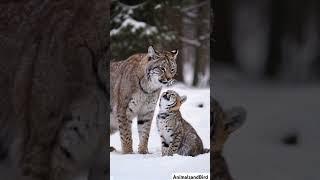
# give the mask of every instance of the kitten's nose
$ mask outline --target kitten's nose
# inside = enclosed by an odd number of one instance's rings
[[[174,79],[170,79],[168,83],[168,86],[172,86],[175,82],[176,84],[176,80]]]
[[[169,97],[167,92],[164,92],[163,97],[167,100],[169,100]]]

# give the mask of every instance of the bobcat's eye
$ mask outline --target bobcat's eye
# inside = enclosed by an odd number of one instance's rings
[[[173,67],[171,70],[172,74],[175,70]]]
[[[165,68],[164,67],[160,67],[160,69],[164,72],[165,72]]]

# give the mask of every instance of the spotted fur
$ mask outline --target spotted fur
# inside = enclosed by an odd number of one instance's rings
[[[182,103],[186,101],[186,96],[179,96],[179,94],[171,90],[169,90],[161,95],[159,106],[160,106],[160,110],[157,116],[157,125],[159,133],[161,138],[162,146],[162,156],[170,156],[176,153],[180,155],[189,156],[195,156],[200,154],[209,152],[209,150],[203,148],[203,144],[201,139],[198,135],[193,127],[186,121],[182,117],[180,111],[180,107]]]
[[[137,54],[130,56],[126,61],[115,62],[111,63],[111,106],[112,110],[111,117],[110,128],[111,135],[119,129],[123,154],[124,153],[133,153],[132,144],[132,136],[131,127],[133,117],[138,117],[138,130],[140,143],[139,144],[138,152],[142,154],[148,153],[148,141],[151,124],[157,100],[159,96],[162,87],[172,84],[173,78],[177,71],[176,62],[176,58],[178,54],[178,50],[170,51],[157,51],[151,46],[149,46],[147,54]]]
[[[233,132],[239,128],[244,122],[246,118],[246,110],[242,107],[234,107],[228,110],[224,111],[220,105],[217,101],[213,99],[213,106],[211,106],[211,121],[211,125],[213,125],[213,128],[211,128],[211,142],[212,152],[211,156],[213,163],[213,180],[231,180],[233,179],[229,171],[227,163],[224,158],[222,153],[223,151],[223,147],[229,136]]]

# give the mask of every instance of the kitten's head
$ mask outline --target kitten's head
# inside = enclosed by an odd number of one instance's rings
[[[175,76],[177,72],[177,68],[176,59],[178,54],[178,50],[168,51],[160,51],[156,50],[151,46],[149,46],[147,55],[148,57],[148,65],[146,71],[148,79],[152,82],[154,86],[161,87],[167,86],[171,85],[174,81],[173,77]]]
[[[161,95],[159,104],[160,110],[171,111],[178,111],[180,108],[181,104],[185,102],[187,98],[186,96],[178,96],[180,95],[176,92],[172,90],[168,90],[168,91],[162,93]]]

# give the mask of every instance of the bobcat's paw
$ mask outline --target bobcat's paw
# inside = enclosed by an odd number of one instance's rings
[[[150,154],[147,149],[143,150],[140,150],[139,148],[138,153],[141,154]]]
[[[133,149],[131,148],[124,148],[122,151],[123,154],[133,154]]]
[[[149,152],[148,153],[148,148],[145,146],[139,146],[138,151],[139,154],[148,154]]]
[[[133,154],[133,151],[122,151],[122,154]]]

